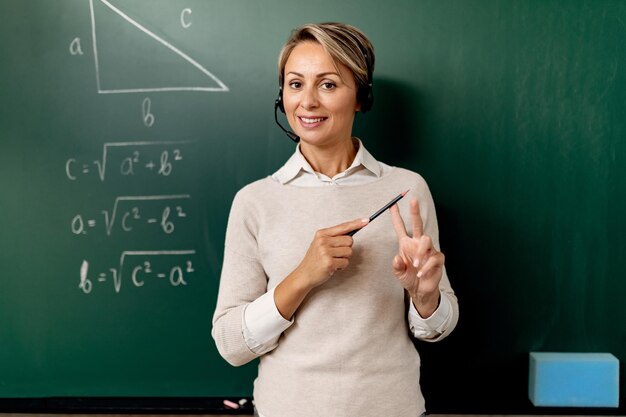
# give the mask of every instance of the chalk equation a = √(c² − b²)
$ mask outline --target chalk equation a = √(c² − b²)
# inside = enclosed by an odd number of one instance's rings
[[[225,92],[230,90],[224,83],[197,61],[172,43],[164,39],[113,4],[112,0],[89,0],[90,8],[95,70],[98,94],[107,94],[185,91],[210,92]],[[186,23],[181,26],[185,30],[190,26]],[[132,30],[128,30],[128,25],[132,25]],[[191,9],[185,9],[186,13]],[[149,55],[144,51],[150,51]]]
[[[151,195],[117,196],[111,210],[102,210],[104,229],[107,236],[111,235],[114,225],[119,222],[121,230],[126,233],[136,231],[138,226],[145,225],[154,225],[165,234],[172,234],[176,229],[175,221],[180,221],[187,218],[187,212],[184,206],[184,200],[192,199],[190,194],[173,194],[169,195]],[[89,230],[95,230],[100,224],[94,216],[86,216],[77,213],[71,220],[71,230],[74,235],[86,235]],[[133,206],[120,208],[121,202],[132,202]],[[145,203],[159,203],[159,205],[150,209]]]
[[[83,260],[80,267],[78,288],[86,294],[91,294],[95,284],[105,284],[111,281],[116,294],[120,293],[122,286],[123,278],[129,273],[133,287],[140,288],[146,285],[159,285],[159,282],[165,282],[168,287],[183,287],[188,285],[188,280],[195,271],[191,257],[197,253],[191,248],[184,250],[164,250],[124,251],[121,255],[118,268],[111,267],[107,270],[96,273],[96,278],[90,278],[90,265],[87,260]],[[136,259],[136,262],[125,262],[129,259]]]

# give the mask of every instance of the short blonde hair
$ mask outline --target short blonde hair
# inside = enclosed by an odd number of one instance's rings
[[[348,24],[329,22],[317,24],[305,24],[293,30],[289,38],[281,50],[278,60],[279,78],[279,84],[282,88],[284,80],[284,70],[290,54],[297,45],[304,42],[315,42],[321,45],[325,51],[329,53],[333,60],[346,66],[353,75],[358,91],[363,90],[364,87],[371,86],[375,60],[373,45],[362,31]]]

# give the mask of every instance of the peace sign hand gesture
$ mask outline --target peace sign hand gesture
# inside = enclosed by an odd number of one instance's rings
[[[424,234],[423,225],[417,200],[413,199],[410,203],[410,212],[413,225],[413,237],[409,236],[407,232],[397,204],[391,207],[392,222],[398,238],[399,252],[394,258],[392,264],[392,271],[401,284],[409,293],[417,310],[421,317],[426,318],[430,317],[437,308],[439,300],[439,286],[442,276],[445,257],[442,253],[436,250],[430,237]]]

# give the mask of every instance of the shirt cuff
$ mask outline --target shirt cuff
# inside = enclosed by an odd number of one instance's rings
[[[294,323],[293,318],[291,321],[284,319],[277,309],[274,300],[274,290],[273,288],[253,302],[247,305],[243,312],[242,323],[244,339],[250,350],[259,355],[268,352],[276,347],[279,338],[282,333]]]
[[[446,329],[449,323],[452,312],[452,308],[449,299],[441,292],[439,306],[431,316],[425,319],[420,316],[415,307],[412,300],[410,300],[409,314],[409,325],[415,337],[426,339],[433,338],[443,333]]]

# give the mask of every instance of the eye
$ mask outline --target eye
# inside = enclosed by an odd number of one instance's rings
[[[328,81],[321,83],[321,87],[326,90],[331,90],[335,88],[336,88],[336,84],[332,82]]]
[[[289,81],[289,86],[293,89],[298,89],[302,87],[302,86],[301,82],[297,81],[291,81],[290,83]]]

